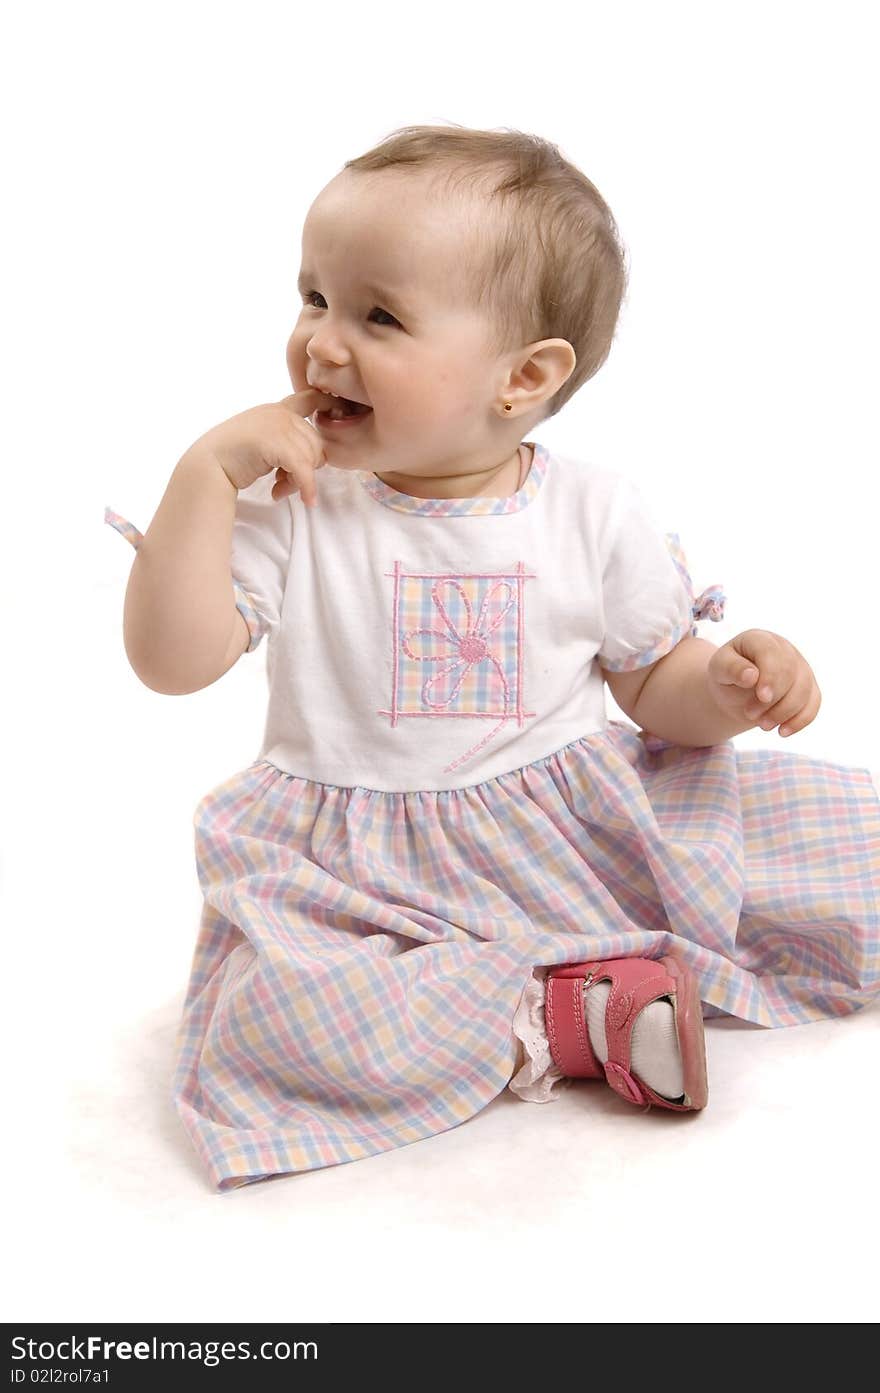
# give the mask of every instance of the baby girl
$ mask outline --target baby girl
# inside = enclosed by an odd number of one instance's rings
[[[145,536],[110,508],[105,518],[137,547],[124,604],[125,653],[139,679],[158,694],[196,693],[267,639],[268,711],[255,760],[210,791],[195,808],[196,861],[204,905],[179,1036],[173,1093],[178,1113],[216,1189],[352,1160],[410,1143],[467,1121],[507,1087],[524,1100],[552,1101],[562,1080],[599,1079],[620,1094],[620,1105],[696,1111],[708,1102],[703,1017],[725,1014],[773,1028],[853,1012],[877,996],[880,925],[880,802],[872,774],[779,749],[738,753],[733,738],[757,725],[785,740],[814,721],[822,698],[808,660],[781,634],[751,627],[718,647],[697,636],[697,621],[722,619],[726,599],[717,585],[696,595],[677,533],[663,534],[634,484],[600,463],[555,452],[531,436],[599,370],[609,353],[626,287],[625,253],[611,211],[593,183],[550,142],[527,133],[447,127],[404,127],[343,167],[312,203],[303,227],[299,314],[286,349],[293,395],[248,409],[207,431],[182,454]],[[607,719],[604,684],[630,721]]]

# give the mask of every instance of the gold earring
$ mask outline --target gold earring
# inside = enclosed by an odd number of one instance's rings
[[[512,410],[512,404],[508,402],[507,401],[504,405],[504,409],[508,412]]]

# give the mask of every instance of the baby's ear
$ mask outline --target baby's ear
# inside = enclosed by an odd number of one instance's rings
[[[530,346],[529,357],[523,364],[512,385],[519,396],[521,406],[527,409],[541,405],[545,407],[545,416],[554,414],[552,400],[566,383],[575,369],[577,358],[572,345],[564,338],[542,340]]]

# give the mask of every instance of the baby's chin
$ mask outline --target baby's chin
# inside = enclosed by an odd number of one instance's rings
[[[324,447],[325,465],[322,467],[338,469],[350,472],[371,467],[358,452],[339,450],[334,450],[332,443],[322,442]]]

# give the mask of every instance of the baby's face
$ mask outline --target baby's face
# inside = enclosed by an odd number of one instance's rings
[[[319,426],[328,461],[331,465],[429,477],[458,471],[463,462],[481,461],[498,447],[498,424],[506,365],[489,351],[489,326],[482,312],[468,301],[461,270],[473,239],[463,214],[431,197],[421,181],[387,172],[367,176],[345,170],[324,189],[310,209],[303,230],[300,288],[303,305],[286,350],[290,378],[297,392],[310,384],[369,405],[373,411],[350,424]]]

